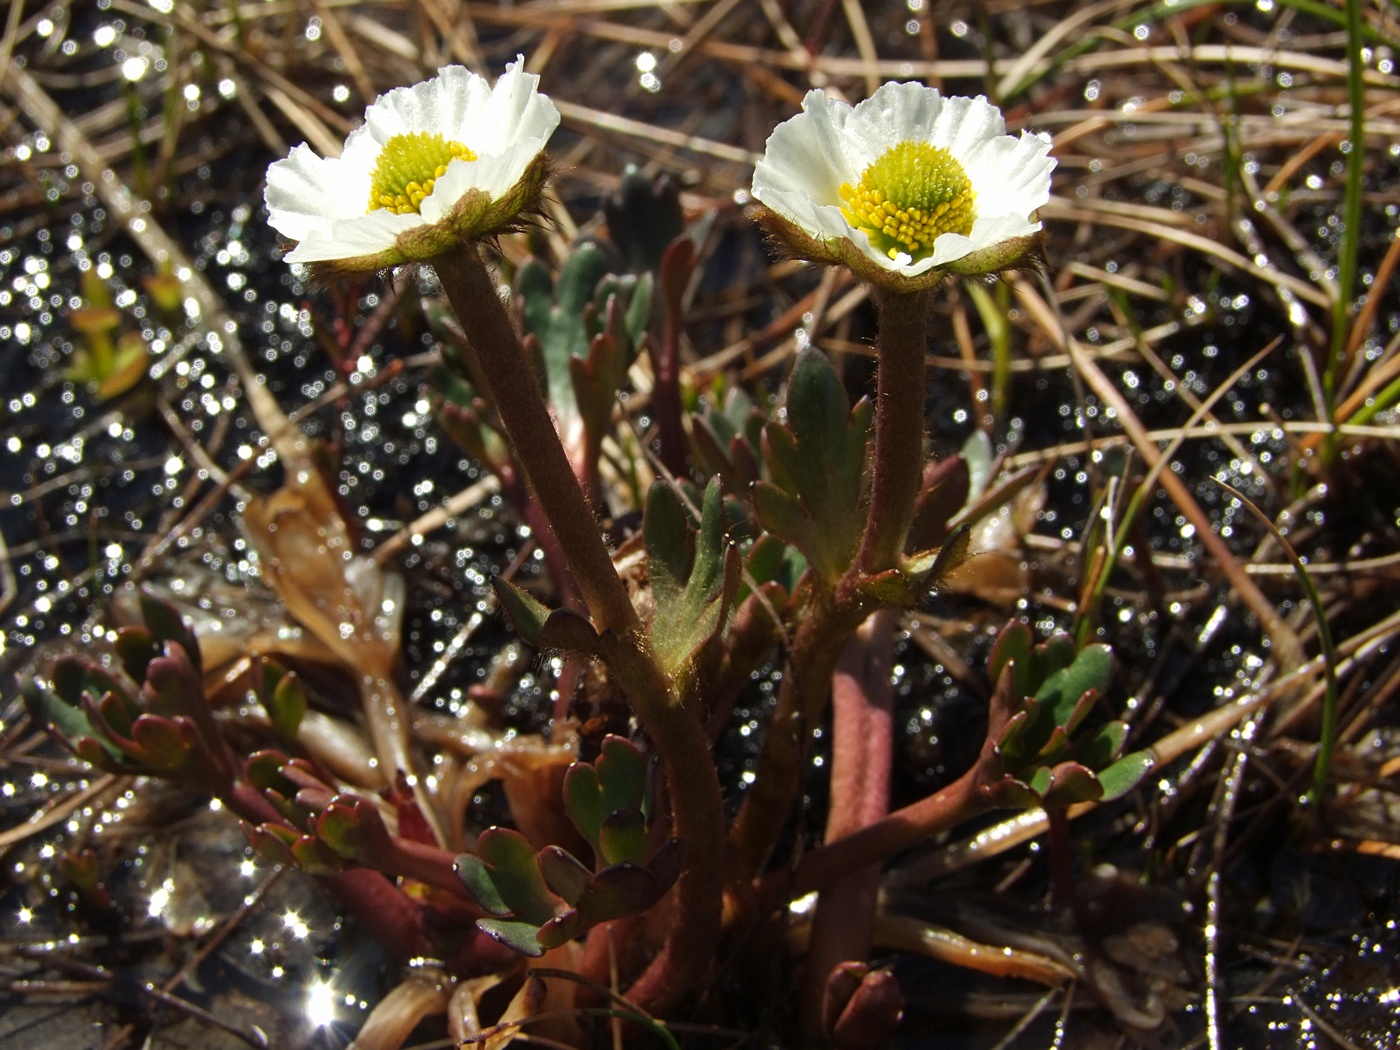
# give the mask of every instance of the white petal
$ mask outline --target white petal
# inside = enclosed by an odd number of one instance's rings
[[[292,252],[285,257],[286,261],[304,263],[352,258],[377,254],[393,247],[399,234],[424,224],[423,218],[415,213],[396,214],[385,210],[377,210],[368,214],[352,218],[336,219],[308,232]]]
[[[292,150],[288,157],[270,165],[264,197],[269,210],[269,222],[280,234],[299,241],[311,230],[332,219],[344,218],[364,212],[369,196],[369,180],[340,160],[319,157],[303,143]]]
[[[366,123],[378,143],[383,144],[396,135],[414,132],[431,132],[454,138],[465,115],[480,111],[490,94],[490,86],[483,78],[460,66],[449,66],[440,69],[437,76],[413,86],[396,88],[381,96],[366,112]]]
[[[983,97],[942,97],[936,90],[914,83],[887,83],[853,109],[829,101],[819,92],[808,92],[802,113],[776,128],[754,173],[753,196],[815,237],[846,237],[883,268],[913,277],[1010,238],[1023,237],[1041,228],[1030,216],[1048,201],[1054,159],[1049,156],[1050,140],[1026,133],[1017,138],[1006,134],[1002,113]],[[904,253],[893,259],[874,249],[865,233],[851,227],[840,211],[839,186],[857,181],[863,170],[900,141],[926,142],[948,150],[963,165],[976,195],[974,224],[968,235],[944,234],[936,240],[932,254],[916,262]]]
[[[523,58],[518,57],[498,80],[479,111],[461,122],[455,136],[480,156],[502,154],[521,142],[538,139],[547,140],[557,127],[560,119],[557,109],[549,98],[539,93],[539,76],[523,71]]]
[[[1018,140],[1007,135],[993,140],[974,150],[963,164],[977,196],[977,215],[1006,213],[1025,217],[1045,204],[1049,198],[1052,171],[1057,162],[1049,154],[1049,141],[1025,132]]]
[[[936,90],[914,83],[887,83],[855,107],[847,126],[847,147],[855,172],[861,172],[895,144],[904,141],[929,141],[930,132],[949,100],[942,99]]]
[[[839,188],[860,171],[849,166],[846,156],[843,133],[851,112],[850,107],[828,99],[820,90],[812,90],[803,99],[803,112],[777,126],[768,139],[764,156],[754,169],[753,196],[780,213],[796,219],[786,208],[795,205],[795,197],[800,196],[817,203],[839,206]]]

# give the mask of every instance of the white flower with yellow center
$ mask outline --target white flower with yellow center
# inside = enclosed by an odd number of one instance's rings
[[[926,287],[946,273],[990,273],[1029,264],[1039,258],[1037,209],[1048,201],[1054,159],[1049,156],[1050,139],[1029,133],[1007,135],[1001,112],[984,98],[942,97],[937,90],[913,83],[887,83],[854,108],[813,89],[802,101],[803,112],[776,127],[753,174],[753,196],[765,206],[764,227],[793,257],[846,265],[863,278],[903,289]]]
[[[364,124],[349,135],[339,158],[320,158],[304,143],[269,168],[265,196],[272,228],[296,243],[286,261],[321,265],[332,272],[369,272],[406,262],[427,260],[462,243],[513,228],[523,213],[535,208],[547,171],[544,147],[561,119],[555,105],[538,91],[538,76],[525,73],[519,57],[494,85],[460,66],[444,67],[429,81],[383,94],[367,110]]]

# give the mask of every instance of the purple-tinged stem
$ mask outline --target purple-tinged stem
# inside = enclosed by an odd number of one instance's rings
[[[876,290],[879,311],[878,384],[875,418],[875,451],[870,508],[857,565],[868,574],[875,574],[898,566],[912,521],[924,463],[924,413],[927,331],[931,292],[898,293]]]
[[[893,742],[893,690],[892,681],[894,610],[885,608],[871,616],[845,644],[832,683],[833,732],[830,803],[824,841],[833,843],[880,820],[887,814]],[[864,962],[870,955],[880,878],[880,864],[873,863],[851,870],[819,895],[805,965],[802,1022],[812,1042],[819,1038],[828,976],[841,962]]]
[[[639,624],[625,587],[615,570],[591,508],[563,448],[518,335],[476,246],[470,246],[436,257],[432,263],[452,307],[461,322],[476,369],[499,416],[516,460],[541,507],[597,628],[623,635],[634,630]]]

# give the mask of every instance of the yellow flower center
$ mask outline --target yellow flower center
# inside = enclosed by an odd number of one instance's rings
[[[476,154],[466,146],[435,133],[411,132],[394,136],[385,144],[378,158],[372,177],[368,210],[386,209],[397,214],[419,212],[422,202],[432,193],[436,180],[444,175],[452,159],[476,160]]]
[[[867,232],[873,245],[892,259],[903,253],[917,261],[932,253],[936,238],[945,233],[969,234],[974,220],[975,193],[964,169],[948,150],[924,142],[906,141],[891,147],[863,171],[858,187],[843,183],[838,192],[845,203],[841,212],[852,225]]]

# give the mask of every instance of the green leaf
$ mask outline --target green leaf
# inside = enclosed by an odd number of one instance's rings
[[[164,650],[172,643],[180,646],[185,652],[197,675],[202,676],[203,672],[201,653],[197,639],[193,631],[183,619],[173,604],[143,592],[140,596],[139,602],[143,619],[157,646]]]
[[[579,415],[571,371],[571,359],[588,357],[592,334],[589,329],[584,315],[609,267],[607,256],[597,243],[586,241],[577,246],[563,263],[556,282],[551,282],[547,266],[538,259],[529,259],[516,271],[515,292],[522,305],[522,320],[526,333],[536,338],[544,364],[547,395],[558,416],[561,431],[569,433]]]
[[[651,647],[661,669],[669,675],[677,675],[724,624],[738,578],[737,554],[725,538],[722,496],[718,479],[712,479],[705,492],[700,526],[691,543],[684,510],[675,491],[666,482],[657,481],[649,491],[643,527],[650,578],[656,609],[651,628]]]
[[[599,832],[599,840],[604,861],[610,865],[629,862],[641,864],[646,858],[647,826],[639,809],[615,809],[604,820]]]
[[[1090,736],[1078,742],[1074,749],[1076,758],[1086,766],[1097,771],[1104,769],[1116,760],[1120,753],[1128,733],[1128,726],[1123,721],[1112,721],[1100,727]]]
[[[863,493],[872,407],[864,399],[852,409],[838,376],[822,352],[809,348],[798,353],[786,394],[786,423],[770,422],[763,430],[763,447],[772,482],[755,486],[754,507],[765,528],[799,549],[829,587],[834,587],[854,559],[864,525]]]
[[[605,813],[596,771],[593,765],[585,763],[575,763],[565,773],[563,789],[565,809],[571,821],[596,852],[601,852],[598,842],[598,836]]]
[[[264,661],[264,704],[275,732],[280,739],[289,743],[295,740],[297,732],[308,707],[307,698],[297,675],[282,668],[273,661]]]
[[[325,808],[315,821],[316,836],[339,856],[345,859],[351,859],[359,853],[362,839],[361,828],[361,816],[352,806],[336,803]]]
[[[52,690],[42,685],[33,677],[26,676],[21,679],[21,691],[32,719],[38,724],[46,727],[72,747],[79,738],[95,738],[97,734],[83,709],[72,705],[62,699]]]
[[[1155,762],[1151,754],[1146,751],[1138,751],[1126,755],[1098,773],[1098,779],[1103,788],[1102,801],[1110,801],[1120,798],[1134,788],[1154,768]]]
[[[478,837],[477,854],[488,867],[491,880],[500,896],[517,918],[539,925],[554,917],[558,910],[558,901],[546,886],[534,852],[523,835],[511,829],[489,828]]]
[[[988,660],[988,677],[994,685],[999,681],[1006,665],[1014,665],[1012,686],[1013,702],[1021,700],[1030,694],[1029,673],[1029,657],[1033,647],[1033,635],[1028,625],[1015,620],[1002,629],[998,636]]]
[[[132,625],[119,629],[114,647],[126,673],[131,680],[138,683],[144,681],[150,661],[160,655],[160,648],[148,629],[140,625]]]
[[[521,954],[534,958],[544,955],[545,947],[538,939],[539,927],[528,922],[515,920],[482,918],[476,921],[477,927],[501,943]]]
[[[539,647],[541,633],[550,614],[550,610],[527,592],[501,577],[492,577],[491,583],[500,605],[518,634],[530,645]]]
[[[1046,710],[1047,716],[1054,725],[1066,725],[1071,719],[1085,694],[1091,690],[1100,694],[1107,688],[1113,670],[1111,650],[1105,645],[1096,644],[1085,647],[1072,662],[1051,674],[1036,691],[1035,698]],[[1052,662],[1063,658],[1063,645],[1052,649],[1047,646],[1046,652]]]
[[[476,855],[463,853],[457,856],[454,862],[454,870],[460,880],[477,905],[492,915],[500,917],[509,915],[512,909],[498,890],[487,865]]]
[[[537,853],[537,860],[545,881],[551,890],[571,906],[576,904],[592,877],[592,872],[569,852],[558,846],[548,846]]]
[[[601,792],[604,817],[619,809],[640,807],[647,786],[648,765],[638,748],[625,738],[609,733],[602,742],[600,754],[595,764]]]

